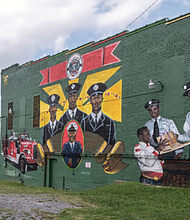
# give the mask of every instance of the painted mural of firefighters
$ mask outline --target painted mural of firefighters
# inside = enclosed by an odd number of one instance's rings
[[[61,132],[65,126],[56,119],[57,105],[59,101],[60,97],[60,96],[56,94],[52,94],[52,95],[48,97],[47,101],[50,107],[49,108],[50,116],[50,120],[48,124],[43,127],[42,132],[42,140],[41,142],[43,146],[47,141],[48,139]]]
[[[179,132],[173,120],[172,119],[168,119],[160,116],[160,111],[159,102],[161,102],[157,99],[152,99],[145,104],[145,109],[147,109],[152,119],[146,122],[145,125],[146,126],[147,126],[149,130],[151,135],[151,139],[150,143],[156,150],[159,144],[157,140],[157,139],[160,135],[164,135],[167,132],[173,132],[173,134],[175,137],[176,140],[178,138]],[[184,149],[179,149],[177,150],[172,152],[168,154],[163,156],[164,159],[178,159],[182,156],[183,150]]]
[[[47,125],[43,127],[43,142],[43,146],[38,143],[39,160],[39,164],[45,165],[45,155],[46,154],[42,153],[47,151],[51,153],[58,150],[57,145],[62,139],[62,144],[61,148],[62,150],[61,154],[65,163],[69,168],[74,169],[80,164],[81,158],[80,154],[84,151],[79,140],[78,142],[76,139],[77,132],[79,127],[85,138],[85,143],[89,142],[94,138],[99,139],[99,142],[96,142],[95,146],[91,144],[87,146],[87,150],[94,154],[96,159],[97,163],[103,163],[102,167],[106,173],[114,174],[126,168],[129,164],[124,164],[121,160],[121,156],[125,152],[125,148],[124,143],[120,141],[116,142],[116,137],[115,124],[113,120],[102,112],[103,95],[107,88],[105,84],[100,82],[91,85],[87,91],[87,93],[90,97],[90,102],[92,109],[91,113],[88,115],[77,108],[78,92],[81,86],[79,83],[73,83],[68,86],[66,90],[68,97],[69,107],[65,113],[62,116],[58,122],[56,119],[56,115],[57,107],[60,97],[56,94],[51,95],[48,99],[48,103],[50,106],[49,113],[50,111],[50,121]],[[53,132],[52,126],[55,121],[57,126],[58,126],[57,133]],[[62,132],[62,135],[54,135],[59,133]],[[120,156],[113,157],[115,154],[120,155]],[[48,155],[48,160],[50,157]]]
[[[76,141],[76,135],[78,128],[77,123],[73,122],[71,122],[67,127],[69,141],[63,144],[62,149],[62,153],[61,153],[66,164],[69,168],[76,168],[78,165],[81,159],[80,155],[82,152],[82,147],[80,142],[78,141]]]
[[[88,89],[87,93],[90,97],[90,103],[92,107],[92,111],[86,118],[82,120],[81,124],[83,131],[87,131],[95,133],[103,137],[107,144],[111,144],[111,145],[115,144],[116,137],[115,124],[113,120],[103,113],[101,107],[103,100],[103,94],[107,88],[105,84],[101,83],[96,83],[98,84],[94,84]]]
[[[184,123],[183,130],[183,134],[179,134],[178,136],[178,140],[182,142],[189,142],[190,140],[190,112],[188,112],[186,116],[186,119]],[[187,97],[186,96],[190,98],[190,82],[189,82],[185,84],[184,84],[182,88],[186,91],[183,93],[183,97]],[[190,159],[190,146],[189,149],[189,155],[188,159]]]
[[[137,159],[139,168],[141,172],[140,182],[145,183],[143,184],[160,185],[162,184],[163,169],[162,166],[164,162],[163,160],[160,160],[159,155],[161,151],[167,143],[166,139],[161,141],[158,145],[156,149],[152,146],[149,144],[151,140],[151,136],[149,130],[145,125],[137,130],[137,135],[139,139],[139,144],[137,144],[134,148],[134,155]]]
[[[66,111],[60,119],[59,122],[60,122],[65,126],[69,120],[74,119],[81,123],[81,122],[87,115],[87,114],[78,109],[76,105],[77,105],[78,96],[78,92],[81,86],[79,83],[73,83],[67,87],[66,91],[68,94],[69,109]]]

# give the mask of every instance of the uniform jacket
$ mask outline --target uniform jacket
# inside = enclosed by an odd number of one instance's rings
[[[60,122],[65,126],[69,120],[70,121],[72,119],[74,119],[78,121],[80,124],[81,122],[87,115],[87,114],[81,111],[77,108],[76,115],[75,113],[75,118],[71,118],[68,112],[68,110],[66,111],[60,119],[59,122]]]
[[[91,114],[86,117],[86,118],[81,121],[81,126],[83,130],[83,131],[87,131],[95,133],[103,137],[106,142],[111,145],[115,144],[116,137],[115,126],[114,121],[110,118],[104,114],[102,112],[102,114],[98,122],[97,126],[95,126],[95,123]]]
[[[50,122],[43,127],[42,132],[42,145],[44,145],[48,139],[61,132],[62,132],[64,127],[62,123],[61,123],[56,120],[56,125],[54,131],[52,132],[50,124]]]
[[[75,141],[73,150],[71,149],[70,142],[66,142],[63,146],[62,149],[62,153],[61,153],[63,157],[65,162],[70,168],[74,168],[77,167],[78,163],[79,163],[81,158],[80,155],[82,152],[82,147],[80,142],[77,142]],[[71,164],[68,163],[70,162]]]

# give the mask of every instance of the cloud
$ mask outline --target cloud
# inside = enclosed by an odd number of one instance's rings
[[[148,0],[144,1],[140,0],[84,0],[80,1],[76,0],[42,0],[38,1],[30,0],[1,0],[0,27],[1,34],[0,37],[0,67],[1,69],[9,66],[15,63],[21,64],[34,59],[38,59],[48,52],[53,53],[51,55],[63,50],[72,48],[89,42],[89,39],[96,40],[115,34],[122,31],[149,6],[155,1],[153,0]],[[149,13],[160,5],[164,1],[160,0],[144,15],[136,22],[139,26],[143,24],[143,19],[147,19]]]
[[[58,36],[56,40],[55,41],[53,48],[54,51],[57,52],[61,51],[65,46],[65,44],[66,38],[65,38],[62,36]],[[68,35],[67,39],[69,37]]]

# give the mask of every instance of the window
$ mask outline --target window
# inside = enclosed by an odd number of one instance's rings
[[[40,95],[36,96],[34,96],[33,103],[33,127],[39,127],[40,113]]]
[[[8,130],[13,130],[13,102],[9,102],[11,103],[8,103]]]

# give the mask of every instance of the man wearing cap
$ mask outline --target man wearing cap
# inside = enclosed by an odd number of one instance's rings
[[[68,86],[66,90],[68,94],[69,109],[66,111],[60,119],[59,121],[65,125],[68,124],[66,123],[72,119],[73,119],[77,120],[80,124],[81,122],[81,120],[87,116],[87,114],[83,112],[76,107],[77,99],[78,101],[78,96],[77,94],[81,86],[79,83],[72,83],[72,84]]]
[[[158,145],[157,139],[156,138],[166,133],[167,132],[173,132],[175,138],[177,139],[179,133],[177,128],[173,120],[161,117],[160,114],[159,100],[157,99],[152,99],[145,104],[145,109],[147,109],[152,119],[145,123],[145,126],[147,126],[150,132],[151,136],[151,140],[150,145],[157,149]],[[184,149],[179,149],[174,152],[172,152],[166,155],[162,156],[165,159],[178,159],[182,156],[183,150]]]
[[[97,134],[103,137],[106,142],[111,145],[115,144],[116,137],[115,126],[114,121],[102,112],[101,107],[101,105],[103,101],[103,94],[104,92],[107,88],[105,84],[101,83],[97,83],[93,85],[88,89],[87,93],[90,97],[90,103],[92,107],[92,111],[90,115],[89,115],[84,119],[82,120],[81,124],[83,131],[89,131]]]
[[[178,141],[185,142],[186,142],[190,141],[190,112],[188,112],[186,116],[186,118],[183,128],[184,133],[181,135],[180,133],[178,136]],[[190,82],[189,82],[185,84],[184,84],[182,88],[186,91],[184,92],[183,96],[184,97],[188,96],[190,99]]]
[[[162,166],[164,162],[159,159],[159,154],[165,145],[167,145],[167,140],[164,140],[160,142],[156,149],[149,144],[151,137],[149,130],[145,125],[137,130],[137,135],[139,139],[140,142],[134,148],[134,155],[137,159],[138,161],[138,165],[141,172],[140,182],[144,183],[145,184],[157,185],[161,185],[161,181],[163,174],[163,170]]]
[[[42,145],[44,145],[49,138],[63,131],[64,125],[58,121],[57,120],[56,118],[57,106],[58,103],[60,98],[59,95],[55,94],[51,94],[53,95],[49,96],[47,100],[49,105],[50,105],[49,109],[50,115],[50,119],[49,123],[44,126],[42,130]]]
[[[65,162],[69,168],[76,168],[78,165],[81,159],[80,155],[82,152],[82,147],[80,142],[76,142],[75,140],[76,138],[76,134],[78,127],[76,123],[73,122],[69,124],[67,128],[69,141],[64,144],[63,145],[62,149],[62,153],[61,153],[63,157]]]

